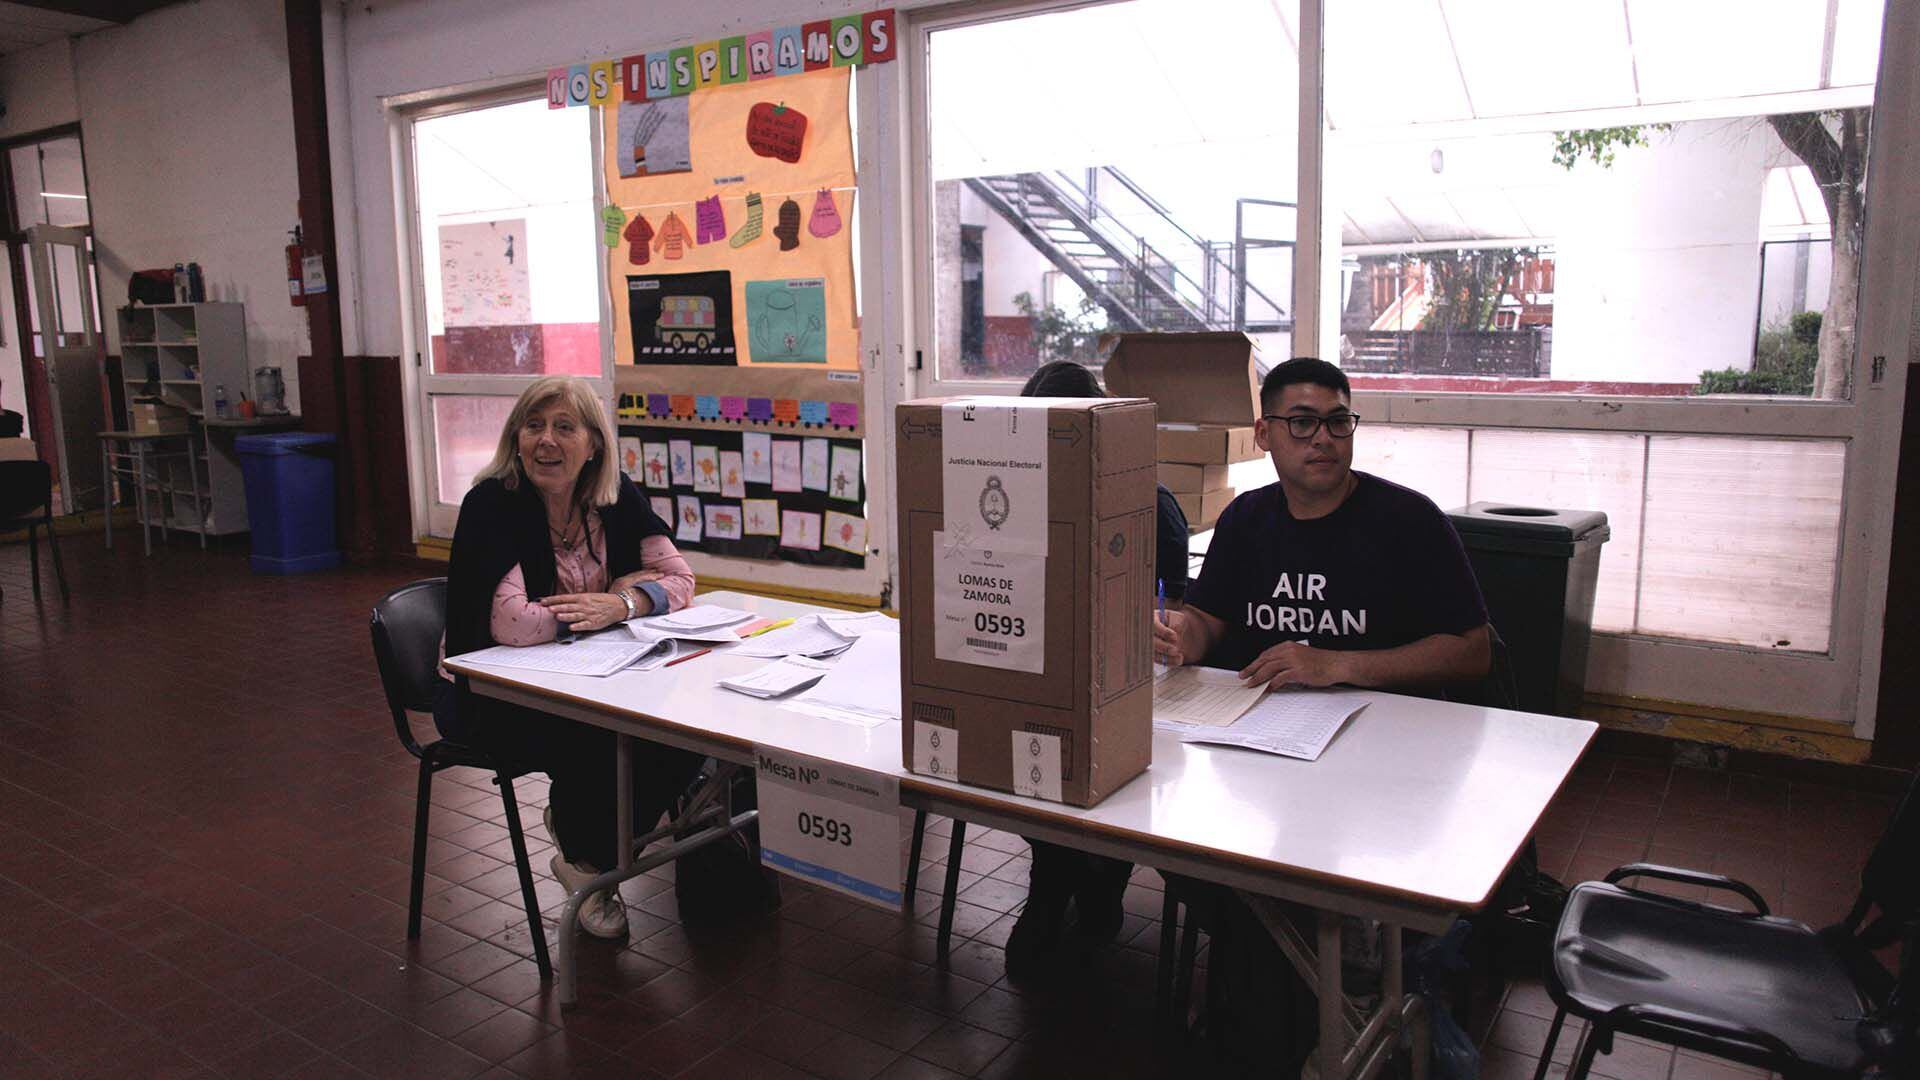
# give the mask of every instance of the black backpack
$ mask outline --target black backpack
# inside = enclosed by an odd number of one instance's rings
[[[779,906],[780,894],[777,873],[760,864],[757,823],[680,857],[676,860],[675,893],[680,921],[690,927],[724,925],[740,919],[755,917]],[[757,790],[752,769],[736,769],[730,788],[731,813],[757,808]],[[718,768],[710,759],[679,802],[682,811]]]

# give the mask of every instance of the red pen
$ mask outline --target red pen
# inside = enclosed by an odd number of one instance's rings
[[[673,659],[661,666],[666,667],[673,666],[707,654],[713,651],[709,648],[703,648],[699,650]]]

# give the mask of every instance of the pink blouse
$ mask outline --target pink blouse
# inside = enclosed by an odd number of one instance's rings
[[[495,588],[490,615],[490,634],[499,645],[526,646],[554,640],[559,619],[539,601],[528,599],[522,566],[516,563]],[[668,603],[648,613],[657,615],[686,607],[694,594],[695,582],[693,571],[667,535],[655,535],[642,540],[640,584],[656,583]],[[596,527],[596,517],[588,516],[587,546],[570,549],[555,544],[556,583],[553,595],[612,591],[606,562],[604,531]],[[441,660],[446,656],[444,634],[441,645]],[[443,667],[441,677],[450,677]]]

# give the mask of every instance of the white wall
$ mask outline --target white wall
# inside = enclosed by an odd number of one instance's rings
[[[284,12],[279,4],[244,0],[200,0],[168,7],[75,41],[73,54],[99,264],[102,302],[110,308],[125,303],[127,278],[135,270],[197,260],[206,276],[209,299],[246,304],[249,368],[270,364],[284,368],[290,406],[299,409],[295,359],[308,348],[306,315],[287,300],[284,247],[299,214]],[[107,316],[109,351],[118,351],[117,321]]]
[[[80,119],[71,40],[61,38],[30,49],[0,57],[0,105],[4,105],[5,115],[0,117],[0,139],[7,139],[73,123]]]

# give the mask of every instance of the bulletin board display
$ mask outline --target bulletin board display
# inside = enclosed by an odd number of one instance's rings
[[[655,512],[671,527],[678,548],[719,555],[853,569],[864,568],[867,537],[862,443],[858,440],[622,424],[619,439],[620,465],[648,498]]]
[[[851,237],[855,178],[848,106],[851,68],[841,66],[758,82],[710,86],[682,96],[608,103],[603,127],[606,198],[601,224],[607,251],[616,364],[672,369],[685,393],[703,393],[701,371],[722,368],[853,370],[859,365]]]
[[[858,438],[866,433],[861,372],[763,366],[756,368],[705,367],[695,370],[663,365],[635,365],[615,368],[616,417],[620,424],[640,423],[708,430],[763,431],[781,434],[803,433]]]

